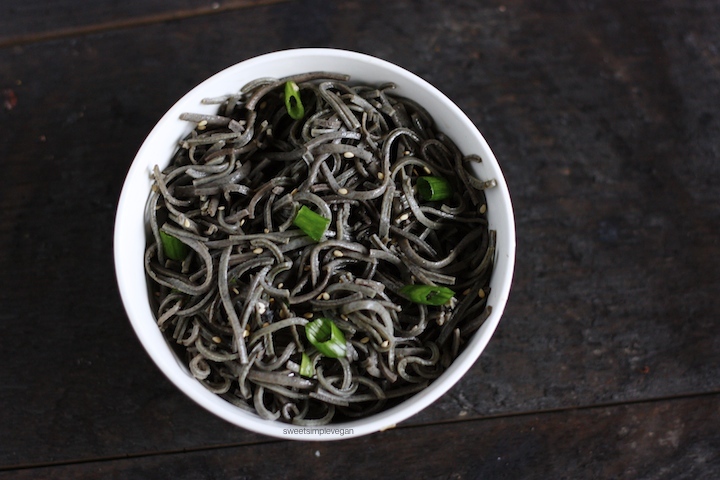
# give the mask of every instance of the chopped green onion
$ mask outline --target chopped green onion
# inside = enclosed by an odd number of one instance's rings
[[[315,372],[313,364],[309,356],[303,351],[299,373],[302,377],[311,378],[314,376]]]
[[[417,191],[424,200],[429,201],[443,200],[451,197],[453,193],[452,188],[449,182],[443,178],[431,176],[423,176],[418,178],[417,183]]]
[[[319,352],[327,357],[334,358],[341,358],[345,356],[347,347],[345,337],[341,330],[337,327],[333,321],[327,318],[321,317],[305,325],[305,335],[308,340]]]
[[[168,234],[161,230],[159,231],[164,253],[169,259],[180,261],[184,260],[189,252],[189,247],[185,244],[175,237]]]
[[[290,117],[296,120],[301,119],[304,115],[304,107],[300,97],[298,85],[295,82],[289,81],[285,83],[284,95],[285,105]]]
[[[320,241],[322,238],[330,222],[330,220],[316,213],[309,208],[303,205],[298,211],[294,220],[293,221],[294,225],[301,229],[304,233],[316,241]]]
[[[455,294],[451,289],[441,286],[419,285],[406,285],[399,291],[404,295],[405,295],[413,302],[428,305],[438,306],[447,303]]]

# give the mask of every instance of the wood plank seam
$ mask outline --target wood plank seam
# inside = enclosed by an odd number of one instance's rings
[[[13,36],[5,38],[0,38],[0,48],[7,48],[48,41],[81,36],[144,26],[161,23],[188,19],[201,16],[211,15],[243,9],[288,2],[289,0],[233,0],[221,3],[217,2],[207,7],[166,12],[134,18],[128,18],[80,26]]]
[[[720,399],[720,391],[714,391],[647,399],[622,401],[609,403],[564,407],[542,410],[503,413],[487,415],[480,417],[465,417],[417,424],[399,425],[397,429],[416,429],[461,423],[490,421],[534,416],[551,415],[566,412],[575,412],[607,409],[641,405],[648,405],[667,402],[690,400],[716,396]],[[51,462],[41,462],[30,464],[24,464],[0,466],[0,473],[43,468],[59,467],[95,463],[99,463],[159,456],[194,453],[216,451],[226,449],[267,445],[291,441],[266,437],[267,440],[252,441],[185,448],[178,450],[152,451],[141,453],[129,453],[122,455],[109,455],[109,456]],[[381,432],[374,435],[382,435]]]

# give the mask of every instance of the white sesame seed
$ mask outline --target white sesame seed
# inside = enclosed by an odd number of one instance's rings
[[[486,213],[487,209],[487,205],[486,204],[482,204],[479,209],[480,214],[482,214]]]
[[[260,247],[256,247],[252,252],[255,254],[259,254],[263,253],[264,249]]]
[[[343,155],[344,157],[350,159],[348,158],[353,158],[355,157],[354,153],[350,151],[347,151],[343,153]]]
[[[203,127],[207,125],[208,124],[207,120],[200,120],[202,121],[198,122],[198,126],[202,126]]]
[[[186,218],[185,218],[183,222],[183,226],[186,228],[190,228],[191,224],[190,220]]]
[[[329,300],[330,298],[330,294],[326,292],[324,292],[321,294],[321,298],[324,300]]]
[[[484,290],[484,289],[480,288],[478,292],[478,296],[481,298],[485,298],[486,294]]]
[[[384,340],[381,344],[382,349],[383,348],[387,348],[389,345],[390,344],[388,340]]]
[[[309,319],[313,318],[313,314],[312,312],[308,312],[303,315],[304,318]]]
[[[240,292],[238,288],[237,287],[233,287],[233,292],[237,295],[239,295]]]
[[[338,250],[334,250],[333,253],[334,256],[337,257],[343,257],[344,255],[342,251]]]
[[[343,188],[338,189],[338,193],[342,195],[347,195],[349,193],[348,189],[343,187]]]
[[[265,303],[263,302],[258,302],[256,305],[256,309],[259,314],[261,314],[265,313],[267,307]]]
[[[360,343],[365,344],[369,342],[370,340],[370,338],[368,337],[363,337],[360,341]]]
[[[217,344],[219,344],[223,341],[222,340],[221,338],[217,336],[213,336],[212,339],[213,342]]]
[[[397,219],[398,223],[399,222],[405,221],[409,219],[409,214],[407,213],[402,213]]]
[[[426,166],[423,166],[424,171],[428,174],[431,174],[432,172],[430,168]]]
[[[377,178],[381,180],[385,179],[383,178],[385,177],[383,172],[378,172],[377,174]]]

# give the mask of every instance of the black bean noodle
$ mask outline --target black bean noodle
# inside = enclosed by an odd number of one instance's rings
[[[219,106],[215,115],[186,113],[182,118],[197,125],[181,143],[168,168],[154,171],[154,183],[150,199],[150,230],[145,265],[158,324],[200,383],[230,402],[261,417],[303,425],[316,425],[370,415],[418,392],[442,374],[491,312],[486,304],[495,251],[495,232],[488,230],[484,189],[494,187],[494,180],[480,181],[470,173],[467,163],[481,161],[476,155],[464,156],[449,137],[435,128],[432,118],[418,103],[393,94],[394,85],[354,85],[346,75],[318,72],[280,79],[262,78],[248,84],[238,93],[203,101]],[[347,354],[342,358],[328,358],[306,340],[303,327],[316,317],[330,318],[346,336]],[[407,284],[443,285],[456,292],[448,303],[438,306],[415,303],[399,292]],[[314,241],[292,223],[296,213],[304,205],[331,220],[323,239]],[[417,195],[417,178],[426,175],[444,178],[452,185],[453,195],[444,201],[425,201]],[[297,82],[306,114],[299,121],[289,118],[282,93],[287,80]],[[159,232],[173,236],[189,248],[183,260],[173,260],[165,253]],[[314,373],[309,379],[299,374],[303,351],[313,363]]]

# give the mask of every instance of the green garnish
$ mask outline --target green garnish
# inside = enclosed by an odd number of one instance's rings
[[[180,261],[184,260],[189,252],[189,247],[174,236],[168,234],[161,230],[159,232],[164,253],[169,259]]]
[[[319,352],[327,357],[334,358],[341,358],[345,356],[347,348],[345,338],[343,332],[337,327],[333,321],[327,318],[321,317],[305,325],[305,335],[308,340]]]
[[[304,115],[304,107],[300,97],[298,85],[295,82],[289,81],[285,83],[284,95],[285,105],[290,117],[296,120],[301,119]]]
[[[399,292],[407,296],[412,302],[417,303],[436,306],[443,305],[449,301],[456,293],[449,288],[441,286],[419,285],[405,285]]]
[[[315,372],[313,364],[309,356],[303,351],[299,373],[302,377],[311,378],[314,376]]]
[[[303,205],[297,213],[293,221],[294,225],[301,229],[304,233],[316,241],[320,241],[322,238],[330,222],[330,220],[316,213],[309,208]]]
[[[431,176],[423,176],[418,178],[417,183],[417,191],[424,200],[429,201],[443,200],[452,196],[453,192],[452,188],[449,182],[443,178]]]

